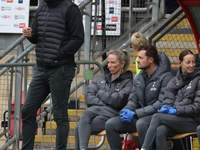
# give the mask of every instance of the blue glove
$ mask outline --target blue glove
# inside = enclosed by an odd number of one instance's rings
[[[131,120],[134,118],[134,111],[128,110],[127,111],[127,117],[130,121]]]
[[[123,113],[120,114],[120,118],[122,122],[128,122],[128,120],[125,121],[124,115],[127,113],[126,109],[121,111]]]
[[[127,123],[132,122],[130,120],[125,117],[126,113],[127,115],[127,110],[129,109],[125,109],[121,111],[123,113],[120,114],[120,118],[122,122]]]
[[[127,110],[129,109],[124,109],[120,112],[123,112],[120,114],[127,114]]]
[[[157,112],[162,113],[168,113],[170,104],[169,106],[165,105],[164,104],[160,110],[157,110]]]
[[[96,96],[97,98],[98,94],[97,92],[95,96]]]
[[[120,115],[120,117],[121,121],[127,123],[127,122],[131,122],[131,121],[133,118],[134,112],[128,109],[126,109],[122,110],[122,113]]]
[[[176,114],[177,111],[178,110],[172,107],[170,105],[169,108],[168,114],[172,114],[172,115]]]
[[[120,117],[120,118],[123,123],[128,123],[132,121],[128,119],[123,117]]]
[[[121,112],[120,117],[123,117],[126,112],[122,110],[122,114]]]

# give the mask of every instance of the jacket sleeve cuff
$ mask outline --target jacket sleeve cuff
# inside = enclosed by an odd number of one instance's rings
[[[138,119],[138,117],[135,111],[133,117],[135,118],[133,119]]]

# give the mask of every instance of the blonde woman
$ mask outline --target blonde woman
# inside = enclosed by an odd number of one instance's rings
[[[85,96],[85,101],[88,108],[85,111],[80,117],[79,123],[75,129],[75,150],[86,150],[88,146],[89,139],[91,134],[96,134],[100,132],[105,129],[105,122],[109,119],[113,117],[119,116],[119,113],[123,107],[127,104],[127,101],[133,85],[133,76],[131,71],[127,71],[130,63],[130,56],[127,50],[118,51],[120,50],[111,50],[108,55],[108,68],[105,72],[105,74],[94,78],[92,82],[88,87]]]

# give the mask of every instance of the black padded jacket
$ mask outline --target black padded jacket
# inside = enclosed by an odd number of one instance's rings
[[[127,101],[133,85],[133,75],[131,71],[127,71],[124,73],[117,76],[113,79],[111,79],[111,75],[109,71],[108,71],[103,75],[95,77],[91,83],[88,87],[85,96],[85,101],[87,105],[88,109],[87,110],[95,111],[97,108],[103,110],[104,114],[108,115],[110,117],[114,117],[112,116],[114,113],[114,116],[119,115],[119,111],[127,104]]]
[[[32,37],[28,38],[30,42],[36,44],[36,60],[39,65],[50,66],[56,66],[64,64],[70,64],[74,63],[74,55],[78,50],[84,41],[84,33],[81,14],[79,9],[74,3],[69,0],[59,0],[52,4],[48,4],[44,1],[37,10],[35,19],[32,26]]]

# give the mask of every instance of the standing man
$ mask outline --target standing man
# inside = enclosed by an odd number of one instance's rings
[[[158,53],[156,48],[151,45],[141,46],[138,50],[138,59],[137,61],[138,65],[138,69],[141,69],[140,73],[136,77],[134,81],[132,90],[130,95],[128,99],[128,102],[121,112],[120,117],[115,117],[108,120],[105,127],[106,129],[107,137],[111,150],[121,150],[122,148],[121,139],[119,134],[127,133],[127,132],[131,133],[137,131],[139,135],[139,141],[141,145],[142,145],[153,114],[157,112],[158,109],[160,109],[163,100],[166,84],[171,80],[173,76],[170,71],[171,70],[171,66],[170,62],[165,53],[161,52]]]
[[[22,135],[23,135],[22,150],[29,150],[33,149],[35,136],[36,126],[36,113],[38,109],[41,105],[50,92],[51,94],[53,105],[53,111],[54,119],[57,123],[56,142],[56,150],[66,150],[67,140],[69,129],[69,124],[67,107],[70,91],[71,83],[73,79],[75,70],[74,54],[75,54],[84,42],[84,33],[82,21],[82,17],[79,10],[77,6],[69,0],[44,0],[40,6],[37,10],[35,19],[33,23],[32,28],[28,27],[23,29],[23,36],[27,37],[30,42],[36,45],[35,52],[36,50],[36,59],[37,63],[34,69],[34,74],[32,80],[30,84],[24,105],[22,109],[22,120],[23,124]]]

